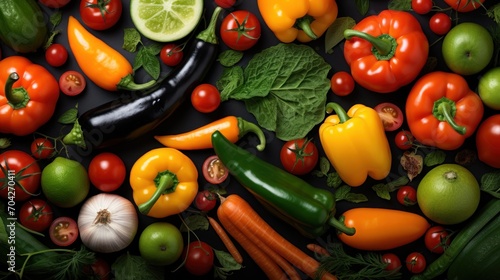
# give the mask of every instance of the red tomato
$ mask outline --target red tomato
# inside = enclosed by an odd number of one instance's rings
[[[397,133],[395,137],[395,144],[399,149],[403,150],[407,150],[413,147],[413,144],[415,140],[413,135],[412,135],[410,131],[402,130]]]
[[[234,6],[236,2],[236,0],[214,0],[215,3],[219,6],[225,9],[226,9],[230,8]]]
[[[10,201],[24,201],[32,196],[37,194],[40,187],[41,170],[35,159],[27,153],[19,150],[9,150],[0,154],[0,195],[1,197]]]
[[[261,35],[261,26],[257,17],[249,11],[243,10],[239,10],[233,12],[225,17],[221,23],[220,34],[223,42],[231,49],[241,51],[248,50],[256,44]]]
[[[374,108],[379,115],[383,123],[384,129],[387,131],[393,131],[398,129],[402,126],[403,122],[403,114],[400,108],[396,104],[385,102],[378,105]]]
[[[450,234],[443,226],[433,226],[427,230],[424,239],[426,248],[434,253],[441,254],[446,250],[451,243]]]
[[[417,204],[416,191],[416,189],[410,186],[403,186],[398,189],[397,195],[397,199],[399,203],[405,206],[409,206]]]
[[[53,211],[51,206],[44,200],[35,198],[27,201],[23,203],[19,212],[19,220],[22,225],[29,229],[34,231],[41,232],[47,229],[51,224],[53,220]]]
[[[482,3],[486,0],[444,0],[444,2],[454,9],[460,12],[469,12],[477,9],[482,6]]]
[[[209,183],[214,184],[219,184],[226,180],[229,174],[229,172],[227,169],[216,155],[212,155],[207,158],[204,162],[202,166],[202,172],[204,177]]]
[[[282,147],[280,153],[280,160],[285,170],[293,174],[298,175],[302,175],[306,174],[310,172],[314,169],[317,164],[319,155],[318,154],[318,150],[315,144],[310,139],[302,138],[301,139],[291,140],[286,142]]]
[[[418,14],[426,14],[430,12],[433,6],[433,1],[431,0],[411,0],[411,6],[414,12],[415,12]]]
[[[331,79],[331,88],[334,94],[338,96],[346,96],[352,93],[354,89],[355,85],[354,79],[353,79],[351,74],[347,72],[343,71],[339,71],[334,74]]]
[[[436,13],[430,18],[429,23],[429,27],[433,33],[437,34],[438,35],[443,35],[447,34],[450,30],[452,25],[452,22],[450,16],[444,13],[440,12]]]
[[[165,65],[173,67],[174,66],[178,65],[181,61],[183,57],[183,51],[182,47],[177,45],[178,44],[169,43],[171,44],[165,44],[162,48],[160,52],[160,57],[162,61]]]
[[[215,111],[219,106],[221,102],[220,94],[217,88],[210,84],[199,84],[193,91],[191,95],[191,102],[194,108],[198,111],[204,113],[209,113]]]
[[[49,231],[50,238],[55,245],[64,247],[73,244],[79,236],[78,227],[76,221],[70,217],[59,217],[54,220],[51,225]]]
[[[109,265],[103,258],[97,257],[95,262],[90,265],[86,265],[84,268],[84,272],[87,277],[88,275],[88,279],[102,280],[106,280],[110,279],[111,273],[111,269]]]
[[[202,241],[194,241],[188,245],[184,253],[187,254],[184,266],[190,274],[199,276],[204,275],[211,271],[213,267],[214,257],[213,250],[210,245]]]
[[[52,141],[46,138],[44,138],[38,137],[40,138],[35,138],[32,142],[30,148],[32,156],[38,159],[46,159],[51,157],[54,155],[55,151],[54,145]]]
[[[96,30],[105,30],[110,28],[116,24],[120,18],[122,13],[122,0],[109,0],[105,1],[99,0],[81,0],[80,5],[80,13],[82,21],[90,28]],[[105,5],[100,4],[104,3]]]
[[[500,168],[500,145],[497,144],[500,143],[500,114],[496,114],[489,117],[482,122],[479,126],[476,132],[476,146],[479,160],[486,164],[495,168]]]
[[[382,259],[384,263],[387,263],[387,265],[385,269],[389,271],[395,270],[398,271],[401,267],[402,266],[400,258],[395,254],[393,253],[386,253],[382,255]]]
[[[54,67],[59,67],[65,64],[68,58],[68,52],[66,48],[61,44],[53,43],[55,44],[51,44],[46,50],[45,53],[45,57],[48,64]]]
[[[91,161],[89,165],[88,172],[90,180],[93,185],[100,190],[104,192],[110,192],[114,191],[120,187],[125,180],[126,176],[126,169],[125,165],[123,161],[120,157],[115,154],[108,152],[104,152],[95,156]]]
[[[59,8],[63,7],[68,4],[71,0],[38,0],[40,3],[48,7],[53,8]]]
[[[85,89],[86,85],[86,80],[84,76],[80,73],[76,71],[70,70],[65,72],[60,76],[59,82],[59,86],[62,92],[67,95],[70,96],[75,96],[79,94]]]
[[[426,267],[426,260],[424,256],[421,253],[417,252],[412,252],[407,256],[406,261],[406,266],[407,268],[411,273],[418,274],[424,271]]]
[[[207,212],[211,210],[216,206],[217,200],[217,195],[208,190],[204,190],[199,192],[195,198],[195,201],[194,201],[196,208],[200,210],[200,211]]]

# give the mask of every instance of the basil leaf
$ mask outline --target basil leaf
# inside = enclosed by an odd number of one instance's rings
[[[355,2],[356,8],[361,15],[366,15],[366,14],[368,11],[370,3],[369,0],[355,0]]]
[[[124,42],[122,46],[123,49],[131,53],[136,52],[138,44],[141,42],[141,36],[139,32],[134,28],[125,28],[124,31]]]
[[[134,71],[138,70],[142,66],[146,72],[155,80],[159,77],[161,69],[160,63],[156,56],[146,47],[142,47],[144,48],[140,48],[134,60],[134,64],[133,67]]]
[[[432,152],[431,152],[425,156],[424,160],[424,164],[429,167],[430,166],[434,166],[442,163],[445,161],[446,155],[443,151],[439,150],[437,150]]]
[[[486,173],[482,175],[481,180],[481,190],[486,192],[492,195],[497,198],[500,198],[500,171],[497,170],[497,171]]]
[[[222,66],[229,67],[233,66],[239,62],[243,57],[243,52],[239,51],[231,50],[226,50],[219,54],[218,60]]]
[[[392,10],[411,11],[411,1],[413,0],[391,0],[388,5],[388,9]]]
[[[189,232],[191,229],[192,231],[199,230],[208,230],[209,226],[209,223],[207,218],[203,216],[198,214],[193,214],[195,215],[191,215],[184,218],[184,223],[181,224],[180,228],[179,228],[181,232]]]
[[[76,107],[70,109],[65,112],[58,118],[58,122],[62,124],[72,124],[77,120],[78,110],[78,105],[74,106]]]
[[[340,186],[342,182],[342,180],[337,172],[332,172],[327,174],[327,186],[332,188],[336,188]]]
[[[350,17],[341,17],[336,19],[332,25],[328,28],[325,34],[325,53],[331,53],[336,45],[345,39],[344,34],[344,30],[354,27],[356,23],[354,19]]]

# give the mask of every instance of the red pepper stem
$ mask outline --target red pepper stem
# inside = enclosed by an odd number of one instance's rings
[[[341,124],[349,120],[350,118],[342,107],[337,103],[333,102],[329,102],[326,106],[326,111],[329,115],[332,111],[336,111],[335,112],[339,118]]]
[[[377,37],[375,37],[367,33],[352,29],[346,29],[344,32],[344,37],[348,40],[354,37],[358,37],[367,41],[371,43],[373,47],[372,51],[375,56],[380,60],[388,60],[393,57],[397,46],[396,40],[391,36],[387,34],[383,34]]]
[[[27,91],[22,87],[17,88],[13,88],[14,83],[20,79],[19,74],[15,72],[11,72],[6,81],[4,91],[5,89],[5,96],[8,101],[9,105],[15,109],[20,109],[26,107],[30,99]]]
[[[295,26],[302,30],[303,32],[313,40],[316,40],[318,37],[314,32],[311,27],[311,25],[310,25],[313,20],[314,19],[310,16],[306,16],[302,18],[301,18],[296,21]]]
[[[454,117],[456,113],[456,106],[454,101],[449,99],[445,97],[443,97],[438,100],[434,102],[433,114],[437,119],[441,121],[445,121],[452,126],[452,128],[460,134],[463,135],[466,133],[466,127],[458,125],[455,121]]]
[[[263,151],[266,145],[266,139],[264,134],[262,130],[258,126],[251,122],[249,122],[239,117],[237,118],[238,122],[238,138],[242,137],[249,132],[253,132],[254,133],[258,136],[260,143],[257,147],[256,147],[258,151]]]
[[[156,190],[149,200],[137,206],[139,210],[142,214],[147,215],[154,205],[158,200],[160,196],[166,193],[170,193],[174,191],[176,186],[177,186],[178,182],[177,178],[175,174],[169,171],[159,172],[155,179]]]
[[[336,229],[340,232],[350,236],[354,235],[356,231],[356,229],[352,227],[347,227],[344,222],[345,218],[344,216],[341,216],[339,220],[332,216],[328,221],[328,224]]]

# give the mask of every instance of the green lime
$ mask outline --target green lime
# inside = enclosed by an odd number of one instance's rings
[[[422,179],[417,188],[417,198],[418,204],[424,215],[433,221],[440,224],[449,225],[460,223],[471,217],[478,207],[480,199],[480,187],[478,182],[474,175],[467,169],[457,164],[443,164],[432,168]]]
[[[189,33],[193,31],[201,18],[203,11],[203,0],[131,0],[130,7],[131,18],[137,30],[145,37],[158,42],[171,42],[186,37]]]
[[[86,169],[83,165],[76,161],[62,157],[57,157],[42,170],[41,181],[42,192],[49,201],[55,205],[64,208],[69,208],[75,206],[84,200],[89,193],[90,183]]]

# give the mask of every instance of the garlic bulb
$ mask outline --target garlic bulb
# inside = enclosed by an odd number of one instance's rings
[[[78,226],[82,243],[93,251],[105,253],[115,252],[124,249],[133,241],[138,229],[138,220],[137,213],[134,206],[130,201],[123,197],[115,194],[101,193],[89,198],[82,206],[78,218]]]

